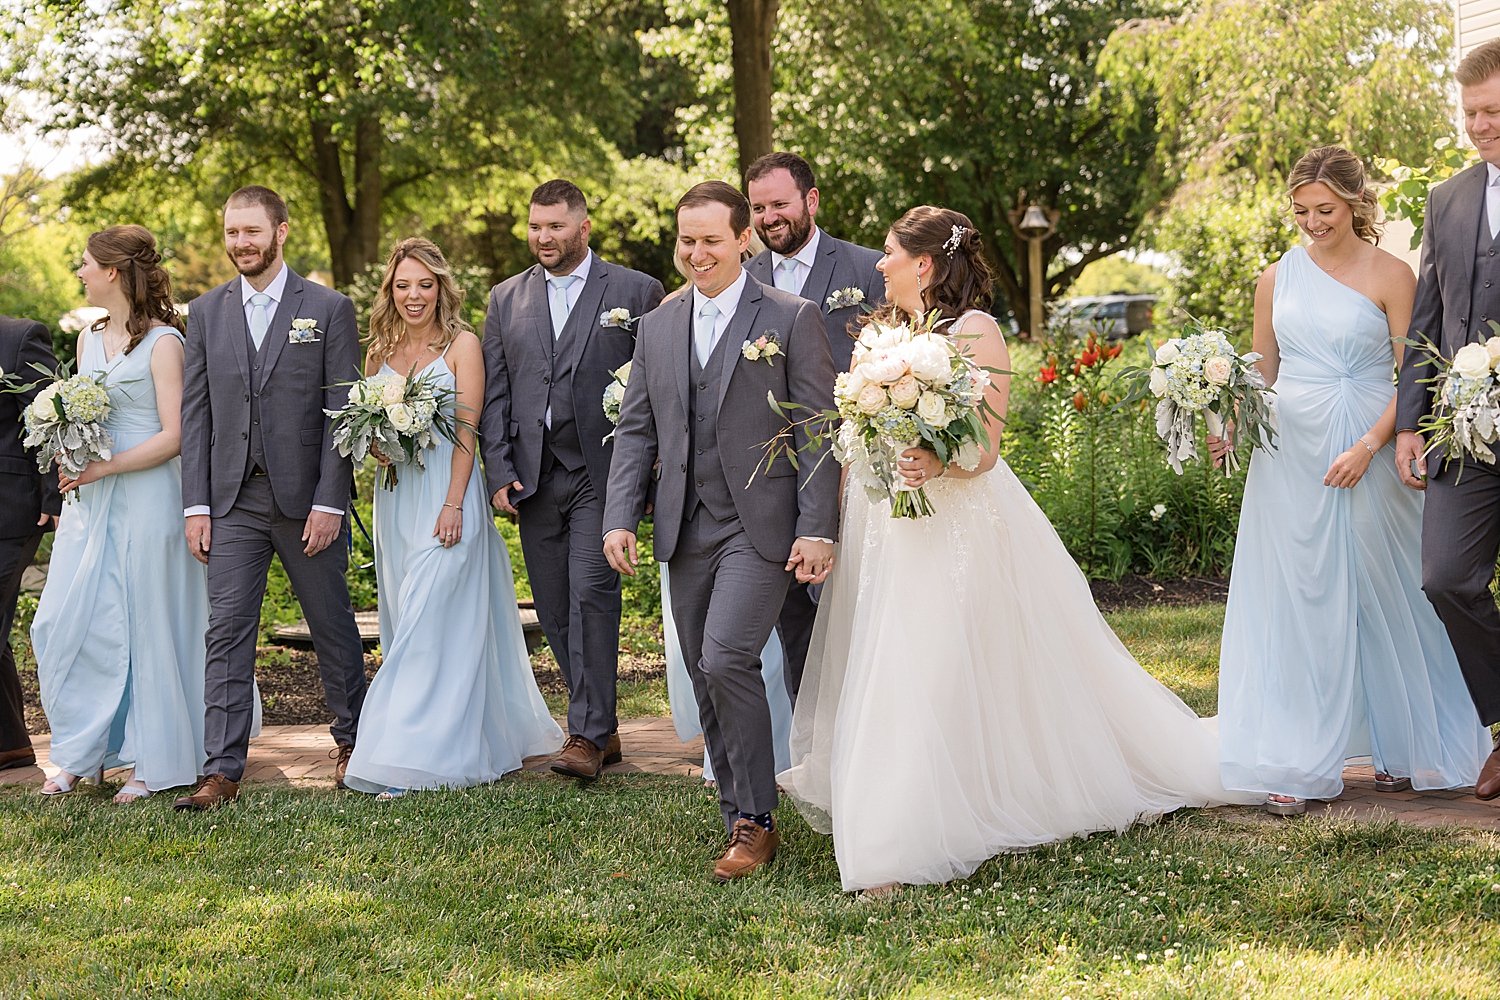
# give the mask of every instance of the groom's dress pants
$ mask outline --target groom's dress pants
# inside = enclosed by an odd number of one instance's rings
[[[760,654],[777,622],[792,575],[782,564],[765,560],[752,545],[736,516],[719,522],[700,504],[692,517],[682,525],[670,565],[673,613],[699,709],[706,746],[717,782],[726,829],[730,828],[739,813],[770,813],[777,804],[774,747],[767,696],[761,674]]]
[[[24,698],[10,642],[10,636],[23,574],[34,556],[43,535],[39,528],[36,534],[24,537],[0,539],[0,752],[18,750],[31,745],[24,717]]]
[[[1474,467],[1479,463],[1469,460],[1461,475],[1456,462],[1442,469],[1434,458],[1424,501],[1422,539],[1423,589],[1445,626],[1482,722],[1487,726],[1500,721],[1500,616],[1490,584],[1495,575],[1497,553],[1500,549],[1500,475]]]
[[[205,719],[206,774],[218,773],[236,782],[243,776],[253,715],[253,679],[261,607],[273,555],[279,555],[310,628],[328,705],[336,719],[330,730],[337,744],[353,745],[366,688],[362,648],[347,589],[347,526],[329,546],[310,558],[304,554],[304,520],[287,517],[276,507],[267,475],[247,477],[230,512],[212,522],[207,578],[210,613],[206,638]]]

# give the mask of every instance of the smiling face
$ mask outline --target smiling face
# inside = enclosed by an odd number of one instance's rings
[[[1500,166],[1500,74],[1496,74],[1477,84],[1461,87],[1461,105],[1463,110],[1466,133],[1484,161]]]
[[[777,169],[749,183],[747,193],[751,206],[753,226],[763,242],[772,250],[783,255],[791,255],[800,250],[811,236],[819,203],[819,193],[816,187],[810,189],[804,198],[789,170]]]
[[[560,276],[572,273],[587,255],[591,223],[585,213],[575,215],[563,201],[553,205],[530,205],[528,225],[528,246],[534,258],[551,274]]]
[[[281,259],[281,251],[288,232],[288,224],[273,225],[269,215],[259,204],[227,205],[224,212],[224,230],[226,251],[239,273],[248,278],[255,278],[270,271]]]
[[[399,313],[407,324],[409,333],[418,334],[431,328],[437,322],[438,302],[440,292],[438,279],[427,267],[415,259],[408,256],[397,264],[391,287],[392,297]]]
[[[876,265],[884,277],[886,299],[909,315],[919,315],[926,311],[921,289],[927,286],[932,264],[931,256],[926,254],[913,256],[900,245],[894,234],[888,232],[884,244],[884,255]]]
[[[1353,213],[1348,204],[1323,183],[1315,182],[1298,187],[1292,194],[1292,205],[1295,222],[1301,231],[1318,247],[1332,246],[1353,235]]]
[[[123,301],[117,270],[113,268],[102,268],[86,249],[82,256],[82,264],[75,273],[83,285],[86,302],[91,306],[109,308],[111,304]]]
[[[738,278],[741,268],[741,255],[749,245],[751,229],[747,227],[742,233],[734,234],[729,206],[718,202],[710,202],[705,204],[685,206],[678,210],[678,236],[677,251],[679,259],[686,267],[690,280],[703,294],[711,298],[728,288]]]

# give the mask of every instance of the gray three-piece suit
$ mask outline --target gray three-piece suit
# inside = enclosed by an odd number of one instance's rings
[[[603,557],[601,538],[612,446],[604,440],[613,429],[603,411],[603,396],[615,370],[629,362],[634,351],[639,318],[657,307],[665,292],[659,280],[594,258],[583,287],[559,334],[554,332],[549,307],[547,272],[539,264],[497,285],[492,291],[485,324],[486,399],[481,418],[481,443],[489,494],[518,481],[523,487],[509,497],[519,513],[519,532],[538,617],[569,690],[568,729],[604,749],[616,727],[616,686],[621,593],[619,576]],[[601,317],[614,309],[625,309],[633,320],[627,325],[603,325]]]
[[[290,273],[259,350],[249,335],[239,277],[204,294],[191,304],[186,334],[182,429],[182,489],[185,508],[208,506],[212,520],[207,578],[210,607],[206,659],[205,772],[238,781],[243,773],[252,718],[255,651],[267,574],[273,555],[279,555],[310,627],[328,704],[337,719],[330,730],[338,744],[353,745],[365,691],[362,649],[345,582],[347,526],[326,549],[310,557],[304,554],[303,529],[313,506],[345,511],[351,502],[352,466],[333,449],[327,409],[337,410],[345,404],[348,390],[334,385],[359,377],[358,328],[349,298]],[[314,320],[316,330],[291,343],[293,318]]]
[[[791,576],[784,568],[796,537],[837,538],[839,475],[831,459],[813,476],[823,450],[803,452],[796,468],[784,455],[751,478],[767,442],[787,425],[769,406],[767,395],[819,411],[831,407],[835,373],[819,309],[805,300],[748,278],[733,316],[705,364],[700,366],[693,344],[693,295],[690,291],[646,316],[641,323],[616,440],[603,529],[635,531],[644,513],[649,488],[656,477],[654,555],[670,564],[674,613],[719,791],[726,829],[740,813],[769,813],[777,802],[770,715],[761,673],[760,653],[776,622]],[[749,360],[740,353],[743,342],[774,332],[785,353],[770,360]],[[799,430],[797,445],[808,443]]]
[[[1500,468],[1472,459],[1446,462],[1441,454],[1428,455],[1428,476],[1422,528],[1423,588],[1445,625],[1481,720],[1487,725],[1500,721],[1500,616],[1490,589],[1500,542]],[[1428,201],[1415,302],[1408,337],[1419,342],[1431,340],[1448,359],[1464,344],[1483,341],[1496,334],[1489,321],[1500,321],[1500,238],[1491,233],[1485,198],[1487,167],[1481,162],[1432,189]],[[1396,429],[1415,431],[1431,407],[1430,385],[1420,382],[1435,375],[1433,366],[1421,364],[1429,352],[1408,347],[1400,374]]]

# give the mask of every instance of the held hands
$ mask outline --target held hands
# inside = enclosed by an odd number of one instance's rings
[[[604,554],[611,567],[623,575],[632,577],[636,575],[634,567],[639,564],[636,534],[626,529],[615,529],[606,534],[603,543]]]
[[[445,503],[436,522],[432,535],[439,539],[444,548],[450,548],[461,540],[462,534],[462,508],[449,503]]]
[[[925,448],[915,447],[904,450],[898,462],[898,470],[910,488],[922,487],[929,481],[942,475],[947,469],[933,452]],[[800,573],[798,578],[800,582],[822,582],[802,580]],[[829,556],[831,561],[832,546],[829,546]],[[794,546],[794,557],[797,550]],[[790,562],[787,568],[792,569]]]
[[[1374,451],[1366,446],[1363,437],[1333,461],[1323,481],[1325,486],[1348,489],[1356,485],[1365,474],[1374,456]]]
[[[794,542],[789,559],[785,567],[787,571],[795,572],[796,580],[801,583],[820,584],[826,580],[834,564],[834,547],[832,543],[806,538],[797,538]]]
[[[1405,485],[1415,490],[1426,490],[1427,465],[1424,453],[1425,444],[1420,434],[1409,429],[1397,432],[1395,462],[1398,475]],[[1413,476],[1413,463],[1417,473]]]
[[[504,486],[495,492],[491,500],[491,506],[506,513],[514,515],[519,513],[509,499],[509,493],[522,490],[522,485],[518,480],[508,486]]]

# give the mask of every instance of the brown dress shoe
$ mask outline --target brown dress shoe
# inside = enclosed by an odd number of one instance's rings
[[[761,866],[774,859],[779,845],[779,832],[775,830],[768,831],[759,825],[747,819],[737,819],[733,826],[728,846],[714,867],[713,876],[721,882],[749,875]]]
[[[1489,800],[1500,796],[1500,750],[1494,750],[1487,759],[1482,767],[1480,775],[1476,783],[1475,792],[1476,797],[1482,800]]]
[[[197,788],[191,795],[179,798],[174,803],[174,809],[178,811],[202,811],[232,802],[238,797],[238,783],[230,780],[219,774],[209,774],[202,779]]]
[[[345,744],[339,744],[330,752],[329,757],[335,760],[334,771],[334,779],[335,787],[339,789],[346,789],[344,780],[347,772],[348,763],[354,749],[353,745]]]
[[[568,737],[561,751],[551,764],[551,768],[554,772],[588,780],[597,779],[603,765],[603,754],[591,741],[584,737],[576,734]]]
[[[610,735],[605,751],[603,752],[602,765],[606,766],[621,762],[622,758],[622,743],[617,731]]]
[[[0,770],[25,767],[35,765],[36,761],[34,749],[29,746],[13,750],[0,752]]]

